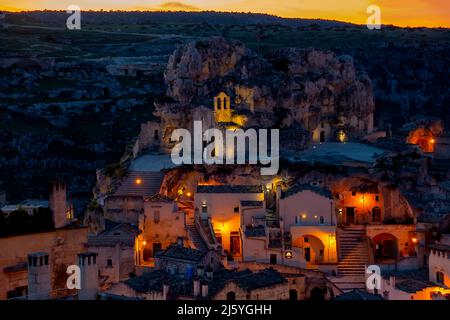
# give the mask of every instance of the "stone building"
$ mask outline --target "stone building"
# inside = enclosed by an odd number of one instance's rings
[[[261,207],[264,195],[262,186],[242,185],[219,185],[215,186],[199,185],[197,188],[194,201],[197,219],[210,223],[205,223],[206,227],[205,233],[211,233],[215,236],[211,238],[219,243],[227,255],[236,259],[242,258],[242,242],[241,227],[246,218],[244,217],[249,210],[245,210],[246,202],[259,202]],[[265,214],[264,208],[260,214],[263,218]]]
[[[428,265],[429,269],[429,278],[430,282],[443,287],[450,288],[450,236],[445,234],[444,241],[441,240],[439,243],[432,244],[428,246],[429,252]]]
[[[39,267],[47,270],[50,281],[48,285],[50,290],[49,296],[54,297],[66,294],[66,268],[70,265],[76,264],[76,254],[86,250],[88,229],[72,222],[71,207],[67,205],[66,196],[66,187],[64,183],[56,182],[50,184],[49,206],[53,215],[52,228],[19,234],[8,234],[0,238],[0,291],[0,300],[16,298],[27,294],[29,283],[27,268],[30,262],[27,258],[30,253],[39,253],[46,252],[45,258],[39,254],[39,260],[44,259],[46,263],[40,263]]]
[[[319,264],[328,264],[337,263],[336,230],[336,218],[333,197],[330,191],[323,188],[307,185],[298,184],[293,186],[286,191],[279,193],[278,208],[279,216],[282,221],[282,227],[284,234],[288,234],[291,244],[290,248],[292,252],[292,261],[298,259],[301,266],[317,268]]]
[[[103,285],[120,281],[129,278],[130,274],[135,273],[135,253],[136,239],[139,232],[138,227],[128,224],[120,223],[116,223],[106,220],[105,230],[96,235],[89,235],[87,245],[89,251],[97,254],[96,261],[102,286]]]
[[[2,249],[0,251],[0,300],[15,298],[21,296],[26,295],[28,290],[27,257],[29,253],[38,252],[48,252],[48,264],[51,292],[52,297],[65,294],[67,277],[66,270],[69,265],[73,265],[77,263],[76,258],[77,253],[82,252],[86,250],[88,229],[84,227],[72,226],[66,226],[53,231],[11,236],[0,238],[0,245]]]
[[[179,237],[185,239],[187,236],[185,227],[186,221],[185,212],[179,209],[177,203],[172,199],[162,195],[159,194],[146,198],[144,204],[144,211],[139,218],[139,229],[141,232],[137,239],[137,265],[143,265],[152,264],[155,256],[159,251],[165,249],[177,241]]]
[[[299,274],[293,275],[282,274],[272,268],[254,272],[249,270],[235,271],[222,269],[216,272],[208,272],[204,274],[189,276],[181,274],[175,274],[160,270],[145,273],[141,276],[116,284],[103,295],[107,297],[125,296],[130,298],[150,300],[265,300],[297,300],[305,298],[305,277]]]
[[[164,250],[159,251],[155,256],[155,269],[168,271],[172,273],[191,274],[200,269],[216,271],[222,267],[221,258],[216,252],[211,250],[203,251],[185,247],[183,242],[180,238],[177,243],[171,245]]]

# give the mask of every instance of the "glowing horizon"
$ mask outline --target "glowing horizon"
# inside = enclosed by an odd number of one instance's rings
[[[78,4],[82,10],[94,10],[151,11],[209,11],[261,13],[274,15],[285,18],[326,19],[335,20],[359,24],[365,24],[368,16],[366,12],[367,7],[372,4],[378,5],[381,9],[382,24],[391,25],[417,27],[421,26],[428,27],[450,27],[450,0],[434,0],[432,4],[424,0],[342,0],[338,3],[334,0],[307,0],[297,1],[289,0],[277,0],[275,4],[273,0],[197,0],[175,1],[153,0],[50,0],[21,0],[18,6],[16,0],[0,0],[0,10],[9,11],[56,10],[65,10],[70,4]]]

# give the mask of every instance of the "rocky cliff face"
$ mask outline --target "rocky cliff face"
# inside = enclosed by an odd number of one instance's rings
[[[323,121],[332,126],[339,125],[346,128],[351,135],[360,136],[373,130],[374,97],[371,82],[367,75],[356,73],[351,56],[337,56],[333,53],[307,49],[281,49],[274,52],[272,56],[262,57],[248,49],[240,41],[227,41],[222,38],[212,38],[204,41],[192,42],[176,50],[170,58],[165,73],[165,79],[167,86],[167,95],[175,100],[179,106],[189,104],[194,106],[200,104],[211,105],[213,97],[223,90],[232,98],[232,104],[237,112],[250,114],[248,126],[276,127],[288,127],[295,123],[302,125],[306,130],[314,131]]]

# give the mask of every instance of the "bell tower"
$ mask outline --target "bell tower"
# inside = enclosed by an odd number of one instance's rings
[[[215,119],[217,123],[224,122],[232,122],[232,118],[231,101],[230,97],[225,93],[224,92],[220,92],[217,96],[214,97],[214,111]]]

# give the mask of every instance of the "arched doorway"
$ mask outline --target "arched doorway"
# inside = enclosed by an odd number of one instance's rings
[[[388,233],[381,233],[373,238],[374,254],[375,259],[377,260],[396,259],[398,255],[398,242],[397,238],[393,235]]]
[[[325,259],[325,247],[321,240],[317,237],[312,235],[304,235],[294,239],[293,244],[294,247],[303,248],[303,257],[307,264],[307,265],[315,265],[322,264]]]
[[[236,300],[236,296],[234,291],[229,291],[226,295],[226,300]]]
[[[289,300],[293,301],[298,300],[298,295],[297,290],[293,289],[289,290]]]
[[[311,290],[309,300],[324,301],[325,299],[326,287],[324,291],[324,289],[319,287],[316,287]]]

